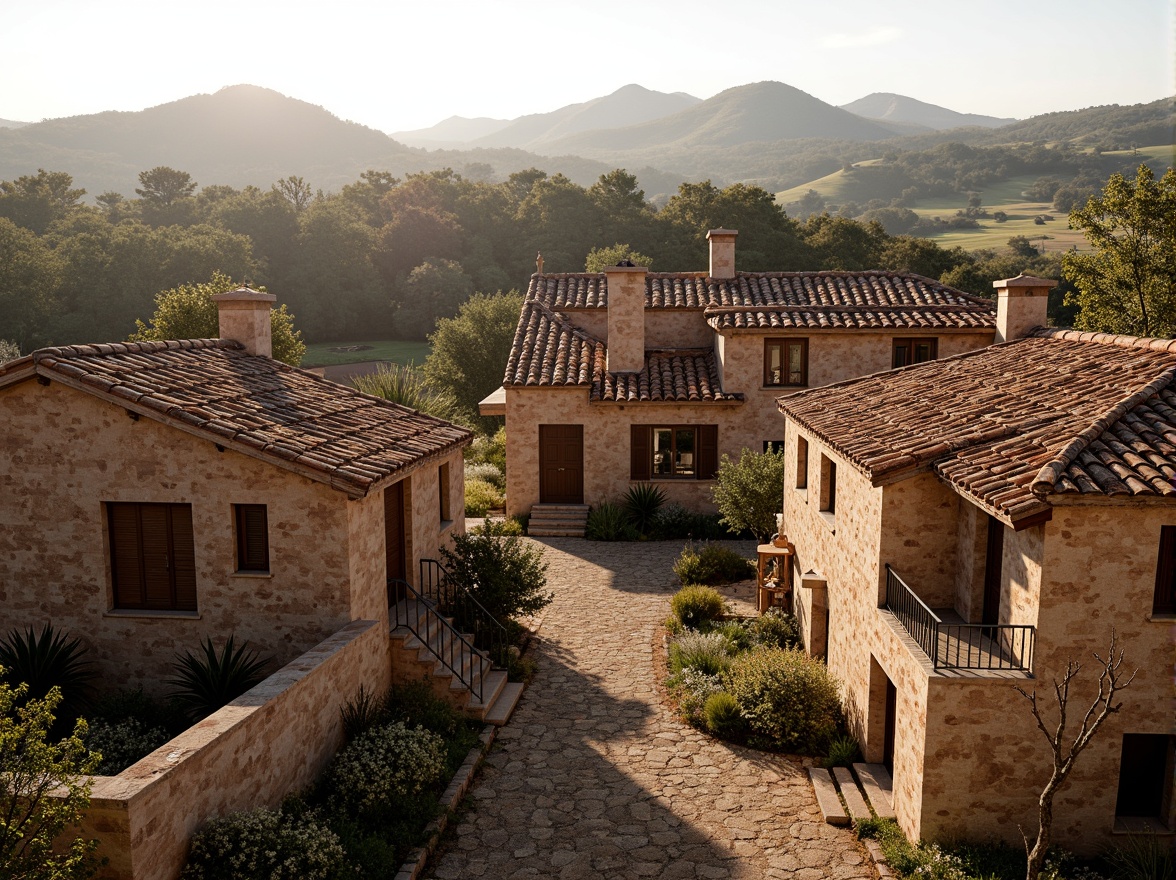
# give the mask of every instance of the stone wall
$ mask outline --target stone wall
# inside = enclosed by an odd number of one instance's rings
[[[115,777],[94,777],[91,806],[83,826],[83,834],[100,839],[99,855],[109,861],[97,876],[106,880],[172,880],[178,876],[186,858],[192,834],[208,820],[234,811],[276,805],[287,793],[305,788],[318,776],[342,743],[341,707],[356,695],[361,684],[370,692],[383,693],[390,685],[389,641],[383,623],[369,620],[352,622],[236,700],[204,720]]]

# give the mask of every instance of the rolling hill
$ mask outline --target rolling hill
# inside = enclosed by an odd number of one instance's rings
[[[486,117],[469,118],[454,115],[429,128],[397,132],[393,132],[390,136],[394,139],[409,146],[427,148],[452,148],[494,133],[511,124],[511,120],[497,119]]]
[[[969,126],[978,126],[986,128],[995,128],[1017,122],[1014,118],[1000,118],[975,114],[962,113],[904,96],[891,93],[873,93],[848,104],[840,105],[841,109],[865,118],[893,123],[903,123],[922,127],[933,130],[945,130]]]
[[[29,123],[10,120],[0,119],[0,128],[16,129],[28,125]]]

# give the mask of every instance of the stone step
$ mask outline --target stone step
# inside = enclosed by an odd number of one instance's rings
[[[864,792],[875,814],[880,818],[894,819],[892,779],[884,764],[854,763],[853,769]]]
[[[590,505],[584,504],[556,504],[542,503],[533,505],[531,510],[533,516],[537,513],[565,511],[572,511],[586,515],[590,509]]]
[[[870,810],[855,780],[852,772],[849,768],[837,767],[832,770],[851,820],[856,821],[873,817]]]
[[[589,505],[563,505],[539,504],[532,507],[527,531],[529,535],[538,536],[569,537],[583,537],[585,530],[589,509]]]
[[[466,713],[479,720],[483,720],[507,685],[507,673],[502,670],[492,670],[482,677],[482,698],[480,702],[475,695],[471,693],[465,708]]]
[[[505,725],[509,720],[520,699],[524,689],[523,682],[508,682],[486,712],[482,719],[487,723],[499,726]]]
[[[847,825],[849,821],[834,784],[833,779],[828,770],[822,768],[810,767],[808,771],[820,810],[827,824],[841,826]]]

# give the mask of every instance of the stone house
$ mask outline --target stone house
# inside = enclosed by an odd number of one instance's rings
[[[598,273],[532,275],[501,390],[483,402],[482,413],[506,415],[508,514],[526,513],[539,505],[585,505],[619,497],[635,482],[655,481],[670,499],[695,510],[713,510],[710,491],[720,455],[776,447],[785,439],[775,400],[785,394],[907,364],[977,349],[993,342],[996,320],[992,303],[916,275],[887,272],[738,272],[735,267],[735,230],[710,231],[710,272],[652,273],[643,268],[617,266]]]
[[[795,547],[796,606],[806,649],[824,658],[844,687],[850,726],[870,762],[883,762],[892,770],[897,820],[910,837],[1004,838],[1015,845],[1036,827],[1036,800],[1051,768],[1050,750],[1016,687],[1037,689],[1046,702],[1070,659],[1085,665],[1069,711],[1073,727],[1097,692],[1094,651],[1105,656],[1113,629],[1137,678],[1122,695],[1122,707],[1083,754],[1055,803],[1055,842],[1077,852],[1092,852],[1128,829],[1176,830],[1173,802],[1176,691],[1172,681],[1176,579],[1176,342],[1043,329],[1049,282],[1020,277],[999,283],[1002,344],[791,396],[778,404],[786,419],[785,528]]]
[[[419,564],[464,527],[462,449],[472,438],[467,430],[330,382],[270,358],[269,312],[274,296],[244,289],[218,296],[222,339],[70,346],[44,349],[0,366],[0,632],[48,622],[83,639],[106,682],[160,692],[178,650],[195,649],[206,636],[219,644],[231,633],[282,666],[358,619],[388,624],[387,577],[415,579]]]

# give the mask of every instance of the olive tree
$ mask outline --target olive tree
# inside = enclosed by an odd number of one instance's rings
[[[713,491],[713,498],[721,515],[721,522],[736,532],[746,529],[752,531],[760,541],[765,541],[776,529],[776,514],[781,512],[782,506],[785,457],[782,450],[759,453],[744,448],[738,461],[734,461],[726,453],[721,458]]]

